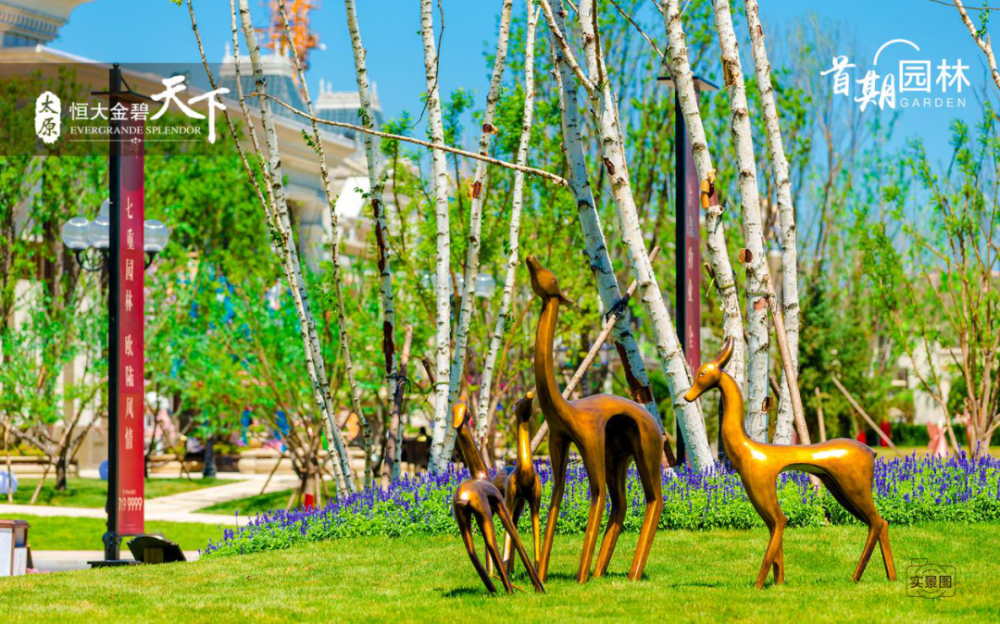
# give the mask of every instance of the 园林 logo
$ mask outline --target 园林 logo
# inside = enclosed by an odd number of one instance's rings
[[[914,559],[907,568],[907,596],[934,599],[944,597],[954,597],[956,592],[955,581],[955,567],[951,565],[945,565],[928,563],[926,559]]]
[[[35,114],[35,128],[36,134],[45,144],[52,144],[59,138],[61,131],[61,103],[60,98],[50,91],[45,91],[36,99]]]
[[[962,87],[969,87],[970,83],[964,72],[970,69],[959,57],[952,62],[942,57],[937,64],[926,58],[908,58],[899,60],[896,68],[885,65],[878,67],[880,54],[892,45],[907,46],[920,53],[920,47],[907,39],[893,39],[883,44],[875,54],[870,68],[863,74],[846,54],[833,56],[830,68],[820,72],[820,76],[831,76],[834,97],[839,96],[854,100],[862,113],[870,106],[880,110],[902,108],[953,108],[966,106]]]

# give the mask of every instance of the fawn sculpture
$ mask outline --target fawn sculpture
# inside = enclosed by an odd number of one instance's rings
[[[596,395],[573,401],[566,401],[561,395],[555,379],[553,344],[560,303],[569,303],[553,273],[543,267],[533,255],[527,258],[533,291],[542,299],[542,310],[537,329],[534,359],[536,390],[540,407],[549,426],[549,448],[553,479],[553,488],[538,575],[545,580],[566,478],[569,444],[575,444],[581,456],[588,475],[591,493],[591,502],[577,579],[579,583],[587,582],[607,494],[611,502],[610,517],[596,562],[594,576],[599,577],[605,574],[623,525],[627,509],[626,494],[626,477],[630,461],[634,459],[646,500],[646,506],[637,546],[628,575],[629,580],[637,580],[642,576],[663,507],[660,468],[661,458],[668,443],[651,415],[640,405],[630,400],[610,395]]]
[[[453,407],[453,425],[457,432],[457,444],[473,478],[458,485],[453,500],[453,511],[465,546],[475,568],[490,593],[495,593],[496,589],[488,573],[477,556],[471,529],[473,516],[483,535],[488,558],[494,562],[505,589],[509,593],[513,593],[513,587],[499,551],[493,524],[493,514],[496,513],[519,554],[536,591],[544,593],[544,588],[523,546],[500,492],[490,479],[489,473],[472,437],[467,421],[467,410],[464,404],[459,403]]]
[[[537,569],[539,565],[541,544],[540,531],[541,482],[533,467],[531,447],[531,421],[534,392],[529,392],[515,404],[514,410],[517,427],[517,460],[513,470],[508,473],[500,473],[494,479],[494,484],[504,493],[505,503],[512,516],[514,525],[516,526],[527,504],[530,512],[533,534],[534,563]],[[512,572],[514,562],[511,551],[512,538],[508,532],[504,539],[503,558],[508,568],[508,575]]]
[[[861,559],[852,577],[855,582],[860,580],[872,554],[876,541],[880,546],[886,573],[890,581],[897,580],[888,535],[888,523],[878,514],[872,498],[872,486],[874,471],[874,452],[867,446],[854,440],[841,438],[813,445],[776,445],[757,443],[747,436],[743,424],[743,400],[740,388],[732,378],[722,370],[732,355],[732,344],[728,339],[716,359],[702,365],[696,375],[692,386],[684,398],[688,401],[694,401],[709,389],[718,387],[722,394],[722,415],[721,433],[726,454],[740,476],[749,499],[770,530],[770,539],[756,583],[758,589],[763,587],[772,565],[776,584],[784,584],[783,533],[787,520],[779,505],[776,489],[776,477],[785,470],[797,470],[816,475],[839,503],[850,513],[870,528]]]

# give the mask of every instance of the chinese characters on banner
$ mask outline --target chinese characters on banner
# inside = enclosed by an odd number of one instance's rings
[[[118,421],[117,445],[118,459],[117,487],[118,491],[117,532],[122,535],[132,535],[144,533],[144,254],[144,143],[139,137],[120,142],[119,189],[119,205],[112,208],[119,211],[118,239],[112,242],[118,248],[118,327],[117,344],[118,358],[117,387]],[[130,117],[119,120],[125,130],[127,126],[138,126],[137,134],[128,136],[141,137],[144,120]]]

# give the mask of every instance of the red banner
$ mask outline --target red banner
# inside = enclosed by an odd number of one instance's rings
[[[700,347],[701,312],[700,305],[701,272],[700,237],[700,187],[690,141],[685,140],[685,176],[684,245],[685,259],[683,268],[685,281],[683,311],[684,326],[681,338],[683,349],[691,371],[697,371],[701,364]],[[677,271],[683,270],[678,266]]]
[[[117,485],[118,491],[117,532],[122,535],[144,534],[144,247],[144,145],[141,132],[143,120],[121,120],[124,137],[120,146],[119,205],[113,208],[119,211],[119,227],[117,244],[119,285],[117,314],[118,320],[117,346],[119,367],[117,380],[118,422],[117,442],[118,462]],[[130,134],[125,128],[140,126],[138,134]]]

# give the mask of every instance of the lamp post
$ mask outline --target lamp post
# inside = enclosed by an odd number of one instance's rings
[[[73,217],[63,224],[61,231],[61,237],[65,246],[72,251],[81,267],[88,271],[96,271],[102,269],[110,256],[110,202],[106,199],[102,203],[97,216],[91,221],[82,216]],[[144,239],[143,249],[145,257],[144,267],[148,268],[154,260],[156,255],[166,247],[170,235],[169,228],[158,219],[146,219],[143,225]],[[92,250],[100,255],[99,261],[87,252]]]
[[[116,280],[113,272],[121,251],[111,244],[113,230],[117,230],[119,226],[112,227],[111,201],[105,199],[92,222],[81,216],[72,217],[62,226],[61,237],[66,247],[73,251],[81,267],[88,271],[108,270],[112,275],[112,287],[108,297],[109,325],[109,379],[106,401],[108,408],[109,435],[107,512],[108,516],[108,530],[104,537],[105,547],[105,559],[95,565],[118,565],[124,563],[119,554],[121,534],[118,530],[118,517],[123,502],[135,504],[131,501],[120,501],[118,488],[119,470],[119,453],[118,444],[120,423],[118,405],[117,373],[120,369],[122,354],[118,350],[117,337],[120,323]],[[142,220],[142,233],[137,235],[142,246],[143,260],[143,270],[150,266],[158,253],[165,248],[169,240],[169,228],[157,219]],[[126,344],[125,356],[131,355],[132,346]],[[138,382],[141,390],[144,385],[140,369]],[[143,437],[141,426],[137,438],[140,445]],[[141,347],[137,355],[142,356]],[[138,418],[142,418],[141,407]]]

